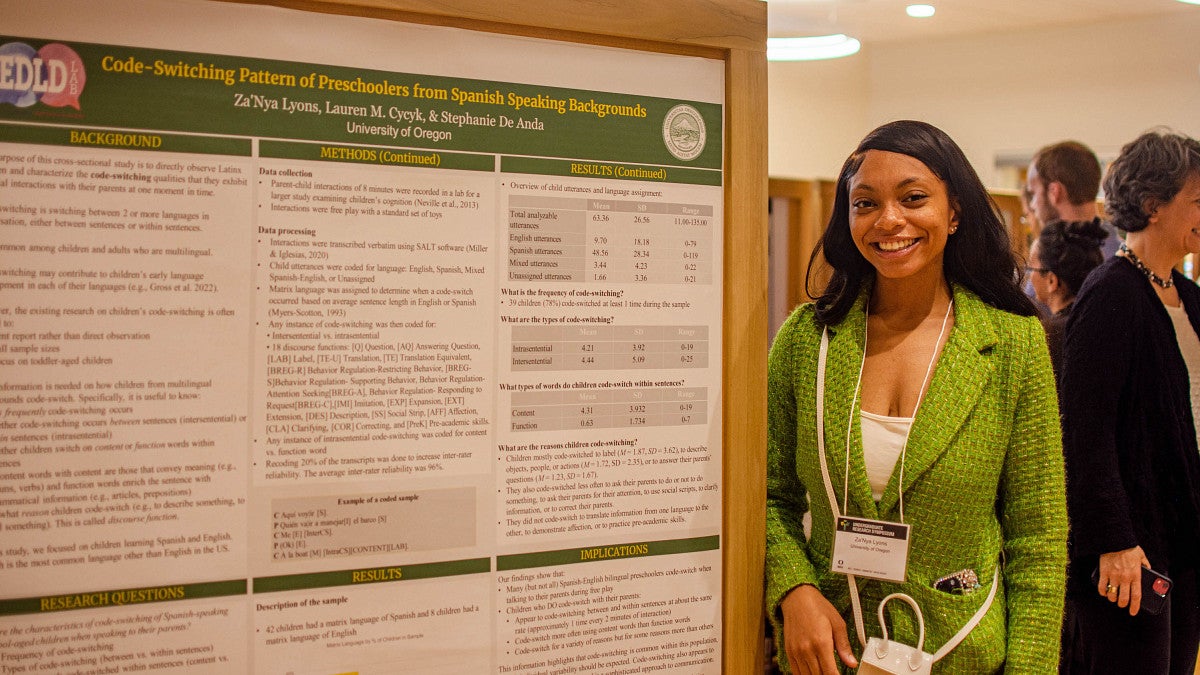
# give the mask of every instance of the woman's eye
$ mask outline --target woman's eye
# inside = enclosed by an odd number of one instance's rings
[[[927,199],[928,195],[921,193],[913,193],[905,196],[905,201],[913,202],[916,201],[921,201]]]
[[[873,205],[871,201],[866,199],[854,199],[851,204],[853,208],[858,209],[862,209],[871,207]]]

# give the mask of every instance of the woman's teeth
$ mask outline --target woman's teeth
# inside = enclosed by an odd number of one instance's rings
[[[904,249],[915,243],[916,239],[910,239],[887,242],[879,242],[875,245],[881,250],[887,252],[892,252]]]

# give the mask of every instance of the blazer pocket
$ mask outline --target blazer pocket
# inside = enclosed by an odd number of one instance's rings
[[[992,583],[999,584],[991,605],[980,622],[962,642],[942,660],[938,662],[939,670],[946,673],[992,673],[1001,669],[1006,656],[1007,628],[1005,591],[1002,577],[996,581],[990,573],[982,587],[967,595],[955,595],[922,585],[913,585],[905,589],[916,600],[924,615],[926,627],[926,651],[932,653],[938,650],[963,628],[986,600]],[[889,623],[897,619],[907,622],[913,640],[917,634],[915,620],[911,612],[892,612],[892,603],[888,603]]]

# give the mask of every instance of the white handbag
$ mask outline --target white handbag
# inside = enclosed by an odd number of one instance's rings
[[[893,593],[882,600],[878,608],[878,615],[883,634],[882,638],[870,637],[863,652],[857,672],[860,675],[930,675],[934,656],[923,651],[925,627],[921,611],[914,599],[904,593]],[[916,647],[890,640],[884,614],[884,607],[891,599],[901,599],[910,605],[915,612],[919,627],[918,641]]]

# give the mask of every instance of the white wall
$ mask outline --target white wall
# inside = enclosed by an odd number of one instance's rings
[[[879,123],[902,118],[922,119],[945,129],[963,148],[988,187],[1011,187],[995,169],[996,157],[1026,157],[1045,144],[1072,137],[1089,145],[1105,160],[1115,156],[1122,145],[1146,129],[1161,124],[1200,138],[1200,11],[1164,18],[902,43],[868,45],[856,56],[834,61],[803,63],[774,63],[769,66],[769,170],[772,177],[831,178],[863,135]]]
[[[835,176],[846,157],[869,128],[867,118],[867,103],[868,59],[855,57],[815,62],[785,63],[769,63],[768,68],[768,102],[769,174],[773,177],[802,178],[822,178]]]

